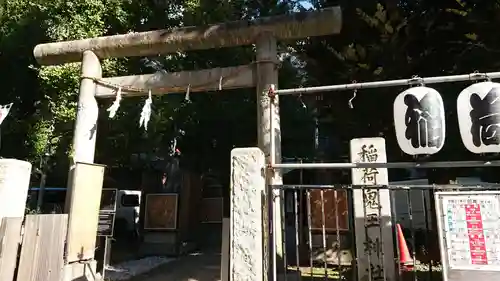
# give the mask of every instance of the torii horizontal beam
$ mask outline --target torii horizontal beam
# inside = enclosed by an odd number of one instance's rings
[[[50,43],[37,45],[34,49],[34,55],[39,64],[46,65],[53,65],[81,61],[83,52],[90,49],[100,58],[144,56],[171,53],[182,51],[197,50],[255,44],[257,35],[266,32],[278,39],[296,39],[314,36],[321,36],[340,33],[342,20],[340,7],[332,7],[321,10],[296,13],[284,15],[260,18],[253,20],[243,20],[198,27],[187,27],[117,35],[70,41]]]
[[[232,67],[217,68],[193,71],[186,71],[171,73],[163,73],[159,72],[152,74],[125,76],[105,78],[96,80],[97,88],[95,94],[95,98],[106,98],[115,97],[117,88],[122,87],[122,96],[144,96],[150,88],[152,95],[161,94],[185,92],[190,88],[190,92],[212,91],[255,87],[256,84],[254,72],[255,65],[251,64]]]

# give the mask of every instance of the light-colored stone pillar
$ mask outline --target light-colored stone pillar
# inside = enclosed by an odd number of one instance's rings
[[[266,192],[265,169],[265,154],[258,148],[238,148],[231,151],[231,194],[230,235],[231,239],[230,252],[230,281],[260,281],[267,280],[267,265],[270,258],[263,255],[264,245],[268,241],[264,241],[263,214]]]
[[[93,163],[94,161],[96,137],[97,132],[98,106],[95,96],[96,90],[96,84],[94,80],[102,77],[102,71],[99,59],[92,51],[85,51],[83,54],[81,68],[81,78],[78,103],[76,120],[74,129],[73,144],[72,158],[73,158],[72,166],[77,162],[88,163]]]
[[[379,280],[383,280],[392,281],[396,280],[395,271],[393,237],[391,214],[391,203],[389,189],[379,190],[372,188],[363,190],[359,189],[355,189],[353,193],[354,211],[354,222],[356,238],[356,245],[358,276],[358,280],[362,281]],[[377,137],[375,138],[366,138],[352,139],[350,143],[350,152],[351,162],[356,163],[374,162],[375,163],[387,163],[385,140],[384,138]],[[388,172],[386,168],[362,168],[360,169],[352,169],[352,185],[388,185]]]
[[[278,89],[278,70],[277,66],[278,60],[276,39],[270,32],[262,32],[256,41],[256,71],[257,83],[256,87],[257,95],[257,115],[258,147],[265,153],[266,159],[266,163],[271,163],[271,156],[273,153],[274,163],[281,163],[281,135],[280,120],[279,99],[276,94],[272,99],[269,95],[269,89]],[[264,245],[264,255],[269,256],[273,250],[276,256],[273,260],[278,264],[273,267],[279,270],[284,270],[283,241],[281,226],[282,226],[281,202],[284,201],[283,196],[283,192],[278,189],[272,189],[273,198],[266,198],[266,200],[272,200],[272,207],[264,213],[263,221],[265,222],[265,229],[272,228],[275,242],[274,249],[269,249],[267,244]],[[266,182],[270,185],[278,185],[282,184],[282,177],[280,169],[272,170],[266,168]],[[274,215],[272,219],[273,225],[271,226],[267,224],[271,211]],[[274,148],[271,144],[272,135],[274,139]],[[265,240],[270,240],[267,236],[268,232],[263,233],[266,235]]]
[[[15,159],[0,159],[0,225],[3,217],[24,217],[31,174],[32,165],[28,162]]]

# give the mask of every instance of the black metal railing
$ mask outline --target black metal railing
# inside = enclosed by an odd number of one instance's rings
[[[390,280],[389,276],[394,276],[399,281],[413,280],[438,281],[442,280],[442,270],[436,216],[434,212],[434,191],[475,191],[500,190],[500,185],[463,186],[457,185],[389,185],[369,186],[337,184],[339,185],[277,185],[272,187],[278,195],[273,200],[280,200],[281,212],[272,214],[270,217],[281,215],[281,230],[283,255],[272,265],[277,280],[364,280],[358,273],[358,266],[370,265],[363,274],[366,281]],[[393,244],[394,253],[384,251],[385,243]],[[362,215],[355,207],[363,206]],[[272,242],[271,247],[280,247]],[[395,274],[390,274],[393,268]],[[385,197],[380,196],[385,193]]]

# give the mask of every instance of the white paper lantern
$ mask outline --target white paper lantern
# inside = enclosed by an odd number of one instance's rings
[[[403,152],[410,155],[428,155],[437,153],[443,147],[445,140],[445,117],[443,101],[441,95],[434,89],[422,86],[407,89],[397,96],[394,102],[394,123],[398,143]]]
[[[480,82],[472,85],[463,90],[459,95],[457,99],[457,113],[461,137],[465,147],[470,151],[477,154],[484,153],[496,153],[500,152],[500,83],[488,82]]]

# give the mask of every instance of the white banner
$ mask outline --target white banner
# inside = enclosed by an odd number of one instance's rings
[[[0,105],[0,125],[2,124],[4,120],[7,116],[8,115],[13,104],[14,103],[9,103],[11,104],[4,105]]]

